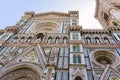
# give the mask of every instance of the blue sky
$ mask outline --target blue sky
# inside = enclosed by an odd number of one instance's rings
[[[21,17],[22,16],[24,15],[24,12],[29,11],[35,11],[37,13],[50,11],[67,12],[71,10],[78,10],[79,12],[79,24],[83,26],[83,28],[101,28],[101,27],[97,20],[95,19],[94,18],[95,1],[97,0],[58,0],[60,1],[56,0],[2,0],[0,3],[0,29],[4,29],[6,26],[10,26],[15,24]]]

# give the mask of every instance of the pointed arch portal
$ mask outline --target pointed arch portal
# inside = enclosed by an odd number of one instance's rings
[[[74,79],[77,80],[81,80],[83,79],[79,76],[78,76]]]
[[[12,66],[9,68],[4,71],[6,72],[0,72],[2,75],[1,77],[0,75],[0,80],[41,80],[41,75],[42,77],[41,71],[40,73],[37,67],[38,66],[36,66],[33,64],[26,63],[22,63],[20,64],[16,64],[16,66]]]

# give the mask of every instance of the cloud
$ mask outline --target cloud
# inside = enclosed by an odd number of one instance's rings
[[[79,19],[80,25],[81,25],[85,28],[101,28],[100,24],[94,19],[94,14],[95,10],[94,12],[95,6],[95,0],[59,0],[61,1],[55,0],[29,0],[31,1],[23,0],[18,1],[14,0],[9,1],[7,0],[3,0],[0,4],[1,15],[0,16],[1,20],[0,18],[0,28],[5,28],[3,27],[9,26],[14,24],[19,20],[18,18],[24,14],[21,14],[27,11],[34,11],[38,13],[39,12],[53,11],[67,12],[71,10],[78,10],[79,12]],[[7,14],[7,18],[6,16]]]

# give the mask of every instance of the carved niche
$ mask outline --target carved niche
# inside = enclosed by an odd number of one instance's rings
[[[76,71],[72,74],[73,80],[76,80],[77,77],[81,77],[79,78],[85,80],[85,76],[82,70],[76,69],[78,70],[74,70]]]
[[[49,65],[54,65],[55,63],[55,61],[57,53],[57,48],[55,47],[53,48],[52,49],[50,58]]]

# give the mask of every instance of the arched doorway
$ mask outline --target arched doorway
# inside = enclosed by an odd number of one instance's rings
[[[20,63],[13,65],[12,65],[7,68],[5,68],[2,70],[0,72],[1,76],[0,74],[0,80],[41,80],[43,75],[41,72],[41,68],[40,70],[39,66],[29,63],[23,62],[25,63]]]
[[[81,80],[83,79],[79,76],[78,76],[74,79],[77,80]]]
[[[12,71],[8,73],[3,76],[2,76],[1,80],[40,80],[40,76],[34,71],[32,69],[26,68],[20,68],[22,69],[17,69]]]

